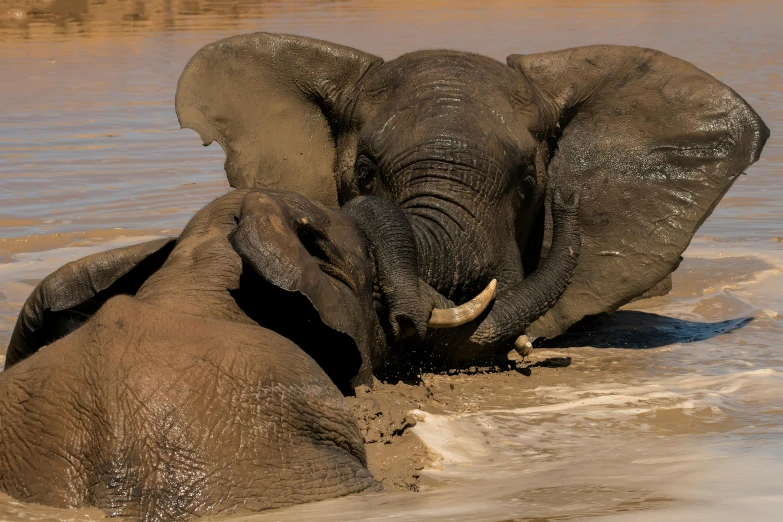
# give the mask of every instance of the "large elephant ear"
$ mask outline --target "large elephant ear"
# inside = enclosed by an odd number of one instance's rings
[[[759,116],[733,90],[691,64],[656,51],[634,47],[608,46],[583,47],[548,53],[508,56],[508,65],[523,73],[541,92],[543,112],[556,114],[548,123],[555,129],[556,149],[548,168],[548,186],[566,192],[576,190],[581,192],[580,223],[583,240],[579,264],[563,297],[546,315],[530,327],[531,335],[552,337],[586,315],[613,310],[652,289],[675,269],[691,238],[740,174],[758,159],[769,132]]]
[[[225,170],[231,186],[237,188],[265,188],[291,190],[328,205],[337,205],[337,187],[334,172],[336,130],[350,127],[350,119],[358,83],[370,68],[382,62],[380,58],[351,48],[298,36],[256,33],[228,38],[208,45],[197,52],[186,66],[178,82],[175,104],[180,125],[197,131],[205,146],[217,140],[226,153]]]
[[[166,238],[120,248],[91,255],[66,264],[42,280],[25,302],[17,320],[6,354],[5,370],[34,353],[43,346],[50,344],[78,328],[97,312],[106,301],[115,295],[124,294],[134,295],[149,276],[162,266],[176,243],[175,238]]]

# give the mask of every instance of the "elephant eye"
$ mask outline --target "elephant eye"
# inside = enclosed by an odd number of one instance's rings
[[[361,192],[365,193],[371,190],[375,183],[377,168],[376,164],[371,160],[365,156],[360,156],[357,160],[355,169],[357,182],[360,188]]]

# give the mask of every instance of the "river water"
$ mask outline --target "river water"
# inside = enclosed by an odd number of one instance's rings
[[[442,469],[426,472],[428,479],[420,492],[354,496],[250,517],[246,520],[544,520],[589,518],[648,520],[780,520],[783,504],[783,185],[783,7],[777,1],[457,1],[366,1],[126,0],[0,0],[0,354],[8,342],[19,307],[39,279],[66,261],[97,251],[177,232],[198,208],[229,189],[222,173],[223,154],[219,146],[203,148],[195,132],[179,129],[172,105],[176,81],[187,59],[204,44],[234,34],[261,30],[301,34],[353,46],[388,59],[420,48],[452,48],[476,51],[504,61],[507,54],[537,52],[598,43],[628,44],[656,48],[696,64],[739,92],[762,117],[773,132],[760,161],[738,181],[697,235],[675,277],[672,295],[635,304],[598,327],[600,333],[535,350],[530,377],[492,380],[484,389],[467,387],[464,412],[439,415],[421,413],[415,432],[443,457]],[[100,517],[95,511],[65,511],[25,505],[0,495],[0,520],[86,520]],[[546,363],[567,360],[570,366]]]

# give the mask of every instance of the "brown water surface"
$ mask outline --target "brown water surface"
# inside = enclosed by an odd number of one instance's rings
[[[415,432],[443,457],[443,470],[427,472],[432,481],[419,492],[358,496],[249,517],[254,520],[421,520],[536,520],[593,518],[778,520],[783,504],[783,242],[782,170],[783,166],[783,4],[774,0],[758,1],[407,1],[85,0],[0,0],[0,348],[7,344],[17,312],[37,280],[69,260],[111,247],[178,232],[197,208],[229,189],[222,171],[223,154],[218,146],[202,147],[195,132],[179,129],[172,105],[176,81],[187,59],[204,44],[225,36],[258,30],[293,33],[339,42],[389,58],[420,48],[453,48],[479,52],[503,61],[508,54],[537,52],[598,43],[629,44],[656,48],[694,63],[734,88],[756,109],[773,132],[761,159],[738,181],[688,249],[671,295],[639,303],[597,325],[600,334],[570,337],[567,342],[536,350],[531,373],[477,378],[430,376],[428,382],[444,401],[443,414],[421,413]],[[95,511],[65,511],[25,505],[0,496],[1,520],[86,520],[101,516]],[[568,360],[568,366],[545,363]]]

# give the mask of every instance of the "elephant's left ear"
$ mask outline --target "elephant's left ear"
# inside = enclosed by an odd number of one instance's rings
[[[26,301],[20,313],[7,350],[5,365],[6,369],[35,353],[38,349],[53,342],[75,330],[90,318],[111,297],[121,294],[135,294],[147,278],[165,263],[176,242],[176,238],[165,238],[94,254],[68,263],[43,279],[36,287]]]
[[[360,80],[370,68],[382,62],[381,58],[348,47],[299,36],[264,33],[255,33],[231,37],[205,46],[192,57],[178,81],[175,104],[180,126],[197,130],[205,146],[217,140],[226,152],[225,171],[231,186],[235,188],[262,188],[294,191],[325,204],[335,206],[337,202],[337,184],[334,173],[337,130],[349,128],[354,99]]]
[[[532,335],[553,337],[586,315],[613,310],[653,288],[676,268],[681,256],[697,230],[740,174],[757,159],[770,132],[760,118],[740,96],[710,75],[684,61],[650,49],[609,45],[577,48],[542,54],[508,56],[508,65],[524,74],[540,92],[544,116],[557,144],[548,168],[548,186],[566,192],[581,191],[580,224],[583,240],[579,264],[563,297],[548,313],[531,327]]]

